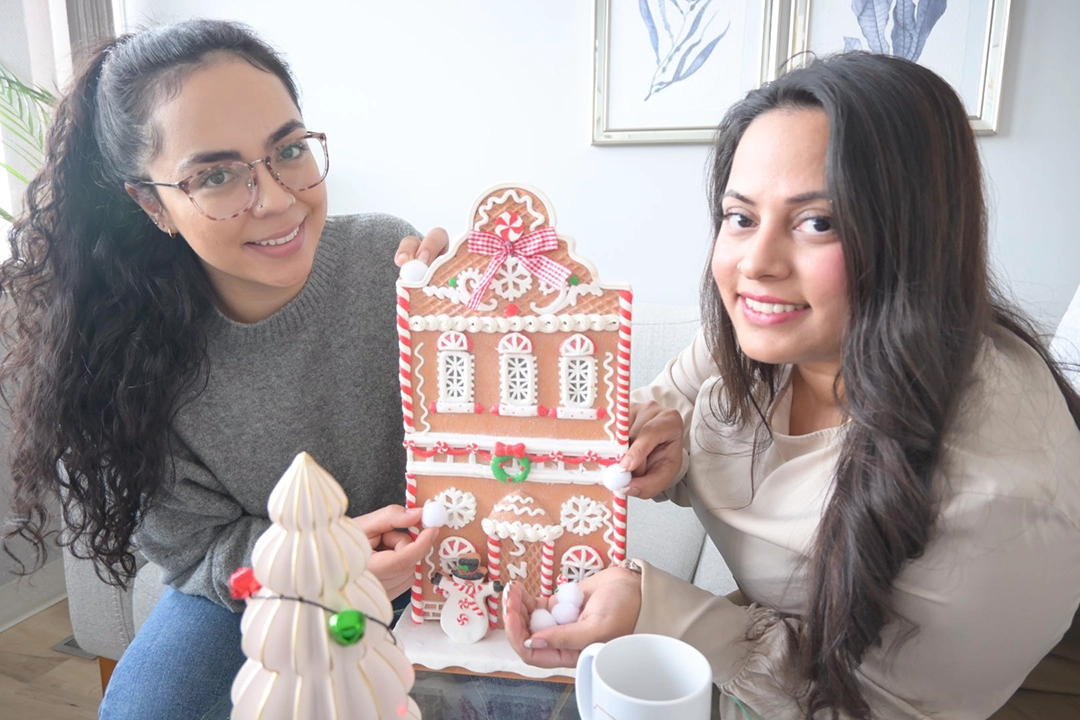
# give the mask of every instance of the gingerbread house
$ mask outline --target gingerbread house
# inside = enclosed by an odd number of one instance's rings
[[[616,463],[627,449],[632,295],[628,286],[602,283],[593,265],[575,253],[573,239],[558,231],[552,205],[537,189],[507,184],[484,192],[469,214],[468,232],[417,281],[399,281],[397,291],[401,389],[407,459],[407,505],[414,508],[434,499],[446,508],[448,520],[432,553],[417,567],[412,597],[412,620],[417,624],[440,618],[445,599],[431,583],[436,573],[448,574],[460,554],[477,552],[486,560],[487,580],[520,581],[535,595],[550,595],[560,579],[580,580],[625,558],[626,498],[623,491],[609,491],[602,482],[604,469]],[[497,594],[485,604],[491,629],[500,624]]]

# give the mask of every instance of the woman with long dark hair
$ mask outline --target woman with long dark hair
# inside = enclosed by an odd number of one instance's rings
[[[78,556],[93,559],[102,578],[123,585],[136,573],[135,548],[161,568],[169,588],[119,663],[102,704],[102,718],[200,718],[227,690],[241,662],[238,604],[229,594],[228,577],[249,560],[255,540],[268,528],[268,495],[297,452],[308,451],[341,482],[376,551],[369,565],[393,598],[412,582],[412,567],[430,550],[436,530],[425,530],[414,543],[396,529],[418,524],[419,513],[391,505],[403,498],[404,460],[399,426],[386,420],[400,412],[394,323],[396,267],[388,260],[412,227],[386,214],[327,218],[328,139],[305,126],[293,77],[279,55],[241,25],[198,20],[123,36],[97,54],[60,102],[48,137],[46,166],[29,186],[26,211],[10,233],[12,256],[0,269],[9,352],[1,372],[11,407],[15,524],[4,540],[29,539],[43,561],[49,502],[59,496],[64,530],[60,540]],[[408,255],[417,249],[415,237],[401,247]],[[445,233],[437,231],[434,246],[445,246]]]
[[[986,718],[1005,705],[1034,714],[1001,717],[1073,717],[1080,706],[1080,655],[1052,651],[1071,631],[1080,597],[1080,400],[1026,319],[997,291],[988,272],[986,215],[978,150],[962,102],[947,83],[922,66],[884,55],[848,54],[812,62],[753,92],[729,110],[718,130],[709,189],[716,240],[702,286],[703,332],[637,400],[633,443],[624,464],[638,475],[630,490],[645,497],[661,492],[694,508],[740,584],[739,598],[716,597],[643,563],[606,570],[584,582],[586,602],[579,622],[529,634],[528,617],[539,602],[512,585],[505,606],[508,634],[521,657],[537,665],[570,666],[588,643],[638,631],[682,637],[710,657],[725,717],[741,717],[740,705],[764,718]],[[1029,686],[1044,691],[1036,706],[1016,691],[1030,674]]]

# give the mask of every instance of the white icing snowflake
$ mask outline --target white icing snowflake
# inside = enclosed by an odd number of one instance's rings
[[[471,492],[464,491],[451,487],[435,496],[434,500],[443,504],[449,514],[448,526],[454,529],[459,529],[470,523],[475,518],[477,505],[475,497]]]
[[[532,275],[518,259],[509,256],[496,275],[491,286],[496,294],[508,301],[512,301],[524,295],[532,286]]]
[[[584,536],[595,532],[603,526],[608,510],[604,504],[582,495],[571,497],[562,504],[560,518],[561,524],[567,531],[580,536]]]

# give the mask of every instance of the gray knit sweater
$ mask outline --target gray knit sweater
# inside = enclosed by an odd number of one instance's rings
[[[254,324],[240,324],[217,315],[208,331],[209,381],[206,389],[180,411],[173,425],[174,477],[147,513],[135,539],[144,556],[164,569],[164,581],[185,593],[203,596],[237,611],[243,607],[230,597],[227,580],[236,567],[250,564],[254,543],[268,526],[267,503],[271,491],[298,452],[307,451],[340,482],[349,498],[349,515],[361,514],[404,499],[404,458],[397,364],[394,251],[402,237],[416,232],[409,224],[392,216],[371,214],[330,218],[320,241],[311,274],[300,294],[271,317]]]

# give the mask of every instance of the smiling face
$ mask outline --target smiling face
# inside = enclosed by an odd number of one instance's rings
[[[760,115],[747,128],[736,149],[722,204],[724,217],[714,248],[711,267],[724,307],[731,318],[742,351],[752,359],[769,364],[791,363],[808,369],[812,365],[834,373],[838,370],[842,338],[849,314],[843,251],[839,237],[833,229],[831,204],[826,196],[825,163],[830,128],[825,114],[817,110],[775,110]]]
[[[198,255],[217,296],[217,304],[225,315],[243,322],[256,322],[274,313],[300,292],[311,270],[316,248],[326,221],[327,205],[325,183],[300,192],[287,190],[275,181],[263,162],[254,166],[257,186],[255,199],[248,211],[228,220],[213,221],[196,208],[182,189],[157,187],[160,204],[144,191],[139,192],[138,202],[164,229],[177,231]],[[187,75],[179,94],[165,102],[153,114],[162,147],[145,168],[147,177],[156,182],[175,182],[226,160],[249,162],[267,156],[272,149],[301,136],[306,132],[300,112],[279,78],[236,57],[223,56]]]

